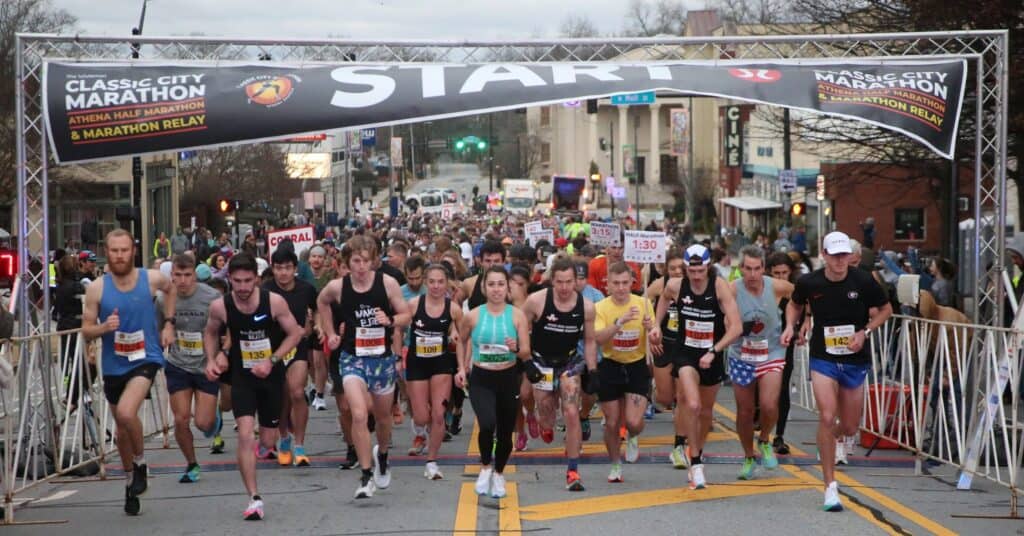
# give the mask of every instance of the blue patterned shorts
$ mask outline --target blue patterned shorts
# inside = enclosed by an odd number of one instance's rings
[[[357,357],[346,352],[341,352],[339,360],[339,371],[343,382],[349,377],[357,377],[366,385],[370,393],[376,395],[388,395],[394,391],[396,379],[396,358],[390,354],[384,357],[377,358],[369,357]]]

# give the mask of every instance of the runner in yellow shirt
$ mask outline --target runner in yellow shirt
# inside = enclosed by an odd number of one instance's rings
[[[612,467],[608,478],[608,482],[623,482],[619,451],[620,439],[618,432],[623,421],[628,432],[626,459],[628,463],[636,462],[639,456],[638,437],[644,427],[644,412],[647,407],[651,376],[645,358],[648,341],[652,344],[660,344],[661,332],[654,320],[654,311],[648,298],[631,294],[634,275],[626,263],[617,261],[608,267],[608,289],[610,296],[596,304],[595,333],[597,343],[601,345],[604,358],[598,366],[599,379],[598,399],[605,417],[604,439]]]

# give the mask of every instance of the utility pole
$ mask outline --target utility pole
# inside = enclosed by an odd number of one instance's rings
[[[641,229],[639,212],[640,210],[640,168],[638,164],[639,155],[638,142],[639,116],[639,110],[634,115],[634,128],[633,161],[634,169],[635,197],[636,229]]]
[[[687,126],[688,140],[688,166],[687,181],[686,204],[686,221],[690,221],[691,232],[696,223],[695,216],[696,179],[694,175],[694,150],[693,146],[694,130],[693,128],[694,122],[693,99],[691,95],[688,100]]]
[[[350,214],[349,212],[352,198],[351,192],[352,182],[351,184],[350,165],[350,161],[352,157],[352,154],[350,150],[352,141],[351,140],[352,132],[345,130],[346,157],[344,166],[345,168],[345,186],[344,190],[345,194],[343,205],[344,209],[344,214],[346,221],[346,225]]]
[[[410,149],[410,153],[412,176],[413,180],[417,179],[416,178],[416,157],[415,159],[416,145],[414,135],[414,124],[410,123],[409,127]],[[404,188],[402,193],[404,194]]]
[[[784,108],[783,122],[784,131],[783,135],[784,153],[784,169],[787,170],[791,169],[791,159],[790,120],[790,112],[789,108]],[[787,208],[787,213],[785,218],[789,223],[788,227],[792,227],[792,210]],[[785,206],[792,207],[792,192],[787,192],[787,197],[788,201]],[[818,210],[821,211],[823,208],[819,202]]]
[[[614,121],[612,118],[609,125],[609,145],[608,145],[610,157],[610,174],[614,175],[615,148],[614,139]],[[610,193],[611,201],[611,217],[614,221],[616,200],[613,193]]]
[[[493,113],[488,113],[488,156],[489,178],[489,185],[490,191],[494,191],[494,167],[493,144]]]
[[[131,195],[133,228],[131,230],[133,237],[140,246],[136,248],[135,266],[143,266],[143,235],[142,230],[145,224],[141,215],[142,185],[143,171],[141,157],[136,155],[132,159],[132,184]],[[138,26],[131,30],[132,35],[142,35],[147,4],[148,0],[144,0]],[[131,43],[131,59],[140,59],[140,43]]]

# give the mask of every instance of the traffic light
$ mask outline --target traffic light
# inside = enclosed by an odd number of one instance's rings
[[[483,140],[479,140],[476,145],[478,150],[482,151],[487,149],[487,142]]]
[[[791,211],[792,216],[801,216],[805,215],[806,211],[806,203],[802,202],[797,202],[792,204]]]
[[[461,151],[465,149],[466,144],[464,140],[461,139],[456,141],[455,145],[455,149],[459,151]]]
[[[218,201],[218,208],[219,212],[223,213],[227,213],[232,211],[235,207],[235,203],[231,200],[226,198],[223,198]]]

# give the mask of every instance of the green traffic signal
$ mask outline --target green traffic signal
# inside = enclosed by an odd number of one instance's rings
[[[482,140],[477,142],[477,149],[482,151],[485,150],[487,146],[487,142]]]
[[[455,146],[456,150],[460,150],[460,151],[464,149],[466,144],[463,140],[458,140],[455,144]]]

